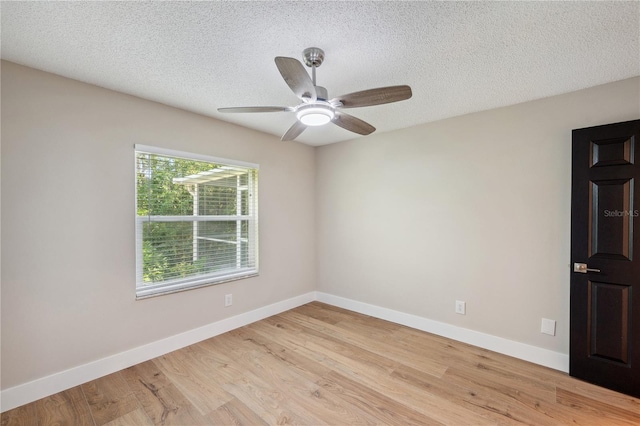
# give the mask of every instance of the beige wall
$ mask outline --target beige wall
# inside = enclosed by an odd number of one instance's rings
[[[573,93],[460,117],[317,148],[317,266],[319,291],[404,312],[567,354],[569,307],[571,129],[640,118],[640,77]],[[556,337],[540,334],[541,317],[558,320]],[[467,316],[454,314],[454,300],[467,301]]]
[[[2,187],[2,313],[2,389],[7,388],[260,307],[315,290],[315,209],[314,202],[315,168],[313,148],[187,112],[2,61]],[[135,301],[134,176],[133,145],[137,143],[187,151],[260,164],[260,276],[195,290]],[[234,306],[223,308],[224,293],[234,293]]]
[[[2,390],[298,295],[317,290],[568,354],[569,236],[570,212],[570,129],[640,117],[640,77],[569,94],[322,147],[316,149],[173,108],[2,61],[1,253]],[[260,277],[135,302],[133,147],[137,143],[260,163]],[[539,333],[540,317],[559,320],[556,338]],[[467,316],[453,314],[454,299],[467,301]],[[223,294],[234,293],[234,306],[223,309]]]

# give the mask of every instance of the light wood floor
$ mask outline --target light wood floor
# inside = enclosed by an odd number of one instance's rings
[[[2,414],[2,424],[52,425],[57,424],[84,425],[227,425],[302,424],[469,425],[524,424],[640,425],[640,400],[578,381],[563,373],[406,327],[314,302],[54,395]]]

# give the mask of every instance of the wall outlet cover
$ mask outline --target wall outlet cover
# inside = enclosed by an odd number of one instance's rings
[[[542,333],[554,336],[556,335],[556,321],[554,320],[543,318],[542,320],[541,329],[541,333]]]

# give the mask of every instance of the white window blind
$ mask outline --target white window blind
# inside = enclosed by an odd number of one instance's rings
[[[136,181],[136,264],[137,270],[136,289],[137,299],[257,275],[258,271],[258,165],[145,146],[135,145]]]

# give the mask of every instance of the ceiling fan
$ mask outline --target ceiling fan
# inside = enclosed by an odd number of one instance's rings
[[[404,85],[392,86],[371,89],[348,94],[329,99],[326,88],[316,85],[316,70],[322,63],[324,59],[324,52],[321,48],[312,47],[304,50],[303,55],[305,64],[312,69],[312,77],[309,76],[301,62],[293,58],[285,57],[276,57],[275,62],[278,69],[285,81],[294,93],[302,102],[296,106],[290,107],[268,106],[218,108],[218,112],[226,113],[296,112],[297,120],[280,139],[284,141],[294,140],[309,126],[320,126],[331,122],[347,130],[363,135],[367,135],[375,131],[375,127],[360,119],[341,111],[342,109],[362,107],[390,103],[409,99],[412,95],[411,87]]]

